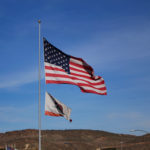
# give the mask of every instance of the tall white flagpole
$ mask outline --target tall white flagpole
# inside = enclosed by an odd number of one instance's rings
[[[39,20],[38,19],[39,27],[39,77],[38,75],[39,79],[39,111],[38,109],[39,112],[38,119],[39,133],[39,150],[41,150],[41,75],[40,62],[40,25],[41,21]]]

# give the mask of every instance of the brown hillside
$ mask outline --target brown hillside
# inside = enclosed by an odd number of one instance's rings
[[[117,150],[121,150],[121,146],[122,146],[122,150],[150,150],[150,134],[148,134],[144,136],[136,136],[120,134],[116,134],[102,131],[90,130],[43,130],[42,133],[42,150],[98,150],[106,148],[111,148],[115,147]],[[27,130],[15,131],[3,133],[0,133],[0,148],[4,148],[6,146],[4,145],[14,146],[19,150],[38,150],[38,130],[33,130],[29,129]]]

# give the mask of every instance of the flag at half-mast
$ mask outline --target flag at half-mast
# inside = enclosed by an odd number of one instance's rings
[[[44,38],[43,37],[44,47],[44,57],[45,73],[45,77],[46,83],[66,84],[71,84],[76,85],[80,88],[82,92],[99,94],[101,95],[105,95],[108,93],[107,92],[104,80],[102,77],[94,75],[94,71],[92,67],[86,63],[83,59],[71,56],[67,54],[66,54],[51,44]]]
[[[71,122],[72,120],[70,119],[71,109],[61,102],[55,98],[50,94],[46,92],[45,95],[45,115],[59,117],[63,117],[70,121]]]

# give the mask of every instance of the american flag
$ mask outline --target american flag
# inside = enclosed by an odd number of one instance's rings
[[[44,38],[43,37],[44,47],[44,57],[45,73],[45,77],[46,83],[66,84],[71,84],[76,85],[80,88],[82,92],[99,94],[101,95],[105,95],[108,93],[107,92],[104,80],[103,78],[99,76],[96,76],[95,77],[93,68],[86,63],[83,59],[71,56],[67,54],[66,54],[51,44]]]
[[[5,150],[16,150],[14,148],[7,146],[6,146]]]

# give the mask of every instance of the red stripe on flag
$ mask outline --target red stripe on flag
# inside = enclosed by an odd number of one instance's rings
[[[53,112],[45,111],[45,115],[58,117],[60,116],[64,116],[63,115],[54,113]]]
[[[87,79],[92,80],[92,78],[82,75],[74,74],[76,73],[71,73],[71,75],[67,74],[66,75],[62,74],[49,73],[45,73],[45,76],[48,76],[61,77],[73,79],[77,79],[82,80]],[[78,77],[83,77],[83,79],[79,79]]]
[[[63,81],[65,80],[61,81],[47,80],[46,79],[46,84],[50,83],[61,84],[71,84],[79,86],[83,88],[83,86],[86,87],[90,87],[94,89],[92,90],[96,89],[95,90],[105,91],[106,89],[105,85],[104,87],[102,87],[98,88],[93,86],[95,85],[91,86],[93,85],[86,83],[88,84],[84,83],[77,83],[69,81]],[[98,83],[98,85],[99,85],[99,84]]]
[[[89,75],[91,75],[89,72],[77,69],[70,66],[70,70],[73,71],[79,72]]]
[[[103,93],[99,93],[95,91],[91,90],[86,90],[82,88],[80,88],[83,93],[93,93],[101,95],[107,95],[107,92]]]
[[[67,73],[62,69],[50,66],[45,66],[45,70],[50,70],[61,71]]]
[[[92,87],[93,89],[102,90],[102,91],[107,89],[105,88],[107,87],[96,88],[90,85],[81,83],[76,84],[75,82],[67,81],[56,81],[50,80],[46,80],[46,84],[50,83],[61,84],[59,83],[66,84],[71,84],[75,85],[82,86]]]
[[[86,66],[78,64],[75,63],[70,61],[70,63],[68,64],[70,64],[77,67],[87,70],[92,72],[93,70],[90,66]]]
[[[45,76],[48,77],[60,77],[60,80],[62,78],[66,78],[74,80],[78,80],[86,82],[88,84],[95,85],[99,85],[104,84],[104,80],[100,81],[96,83],[93,83],[89,81],[82,79],[80,79],[80,78],[68,75],[59,74],[49,73],[45,73]],[[90,77],[91,81],[94,81],[91,79]],[[96,79],[96,81],[97,81],[97,80]],[[73,81],[73,83],[74,83],[74,82]],[[83,82],[83,84],[84,84],[84,83]]]

